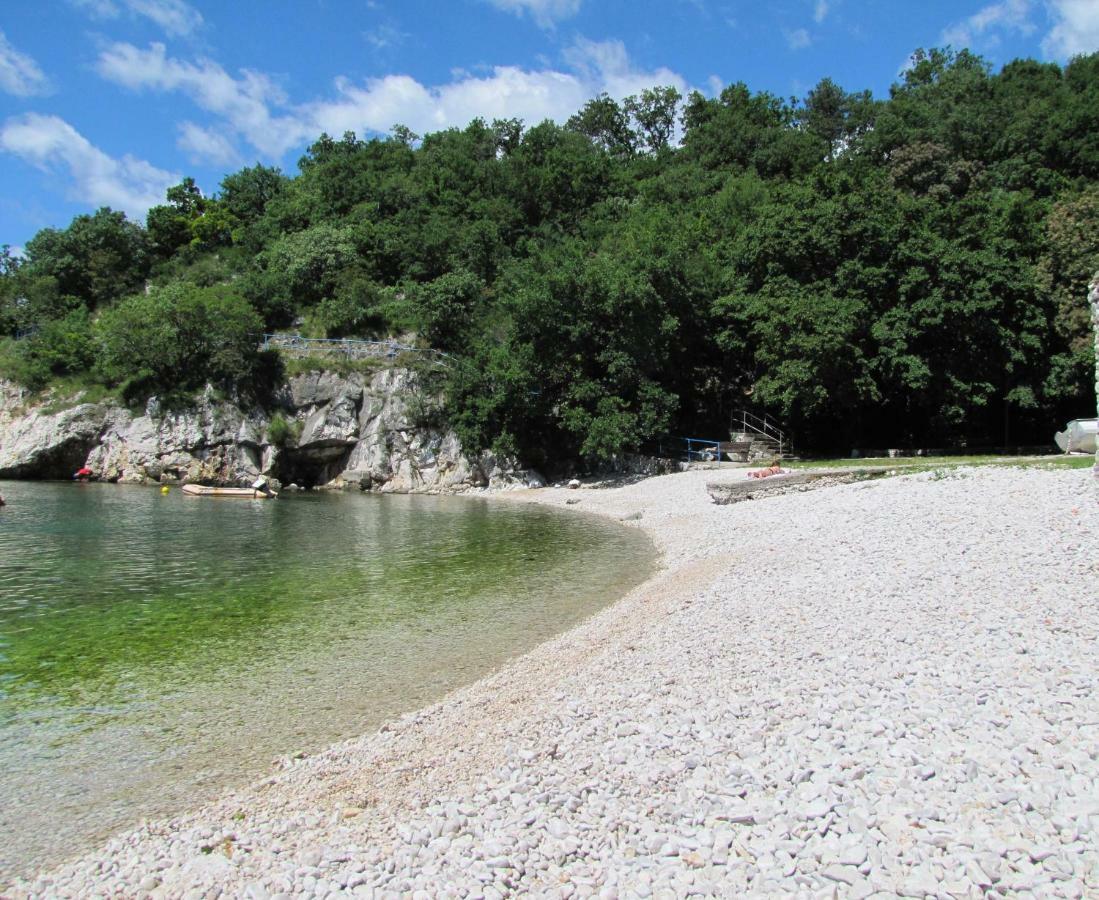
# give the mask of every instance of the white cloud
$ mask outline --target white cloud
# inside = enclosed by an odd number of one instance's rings
[[[996,46],[1000,39],[999,32],[1011,31],[1026,35],[1033,33],[1036,27],[1031,20],[1032,0],[1004,0],[984,7],[976,13],[944,30],[940,37],[940,43],[957,49]]]
[[[398,121],[420,134],[455,126],[462,127],[474,118],[519,118],[532,125],[546,119],[564,121],[582,107],[587,100],[603,91],[618,99],[656,85],[671,85],[685,93],[688,84],[680,75],[668,69],[643,70],[633,66],[621,41],[596,42],[580,39],[564,54],[572,72],[550,69],[532,70],[500,65],[481,77],[463,73],[445,85],[426,86],[407,75],[393,75],[356,85],[345,79],[336,80],[337,97],[297,107],[302,125],[299,133],[313,137],[323,131],[337,136],[345,131],[387,131]]]
[[[786,40],[788,47],[792,50],[799,50],[808,47],[812,42],[811,36],[807,29],[803,28],[799,28],[794,30],[783,30],[783,34]]]
[[[198,28],[204,22],[201,14],[183,0],[124,0],[128,8],[136,14],[150,19],[162,28],[167,34],[175,36],[187,35]]]
[[[125,43],[115,43],[102,52],[96,66],[98,73],[109,80],[134,90],[150,89],[165,92],[180,91],[189,96],[202,109],[221,117],[255,147],[271,157],[278,157],[301,140],[300,124],[295,118],[271,116],[270,107],[285,103],[282,93],[266,75],[243,69],[239,78],[234,78],[216,63],[204,59],[191,63],[167,57],[165,45],[154,42],[146,51]]]
[[[587,85],[596,87],[595,93],[604,91],[613,97],[620,98],[657,85],[677,87],[682,93],[688,89],[684,77],[665,67],[661,67],[654,70],[642,70],[634,66],[623,43],[616,40],[598,42],[580,38],[565,53],[565,59],[581,76]]]
[[[379,50],[403,44],[409,36],[406,32],[401,31],[392,25],[382,24],[363,33],[366,41]]]
[[[576,15],[580,8],[582,0],[487,0],[501,10],[511,12],[517,15],[528,13],[540,27],[550,28],[557,22]]]
[[[4,33],[0,30],[0,89],[12,95],[23,97],[45,93],[49,87],[47,79],[33,58],[17,50],[7,39]]]
[[[815,0],[813,18],[817,24],[821,24],[828,14],[830,6],[828,0]]]
[[[477,116],[487,118],[519,117],[531,123],[572,113],[584,102],[584,92],[577,78],[557,72],[530,72],[514,67],[496,67],[486,78],[468,77],[437,87],[427,87],[408,76],[396,75],[370,80],[360,86],[343,79],[336,80],[336,98],[315,102],[300,109],[309,134],[315,135],[323,131],[336,135],[349,131],[388,131],[393,124],[400,122],[421,133],[438,130],[455,125],[464,125]]]
[[[85,11],[96,18],[106,19],[115,18],[120,15],[120,10],[116,4],[110,0],[70,0],[71,5],[77,8]]]
[[[619,98],[656,85],[671,85],[685,93],[688,83],[670,68],[640,69],[632,63],[621,41],[596,42],[580,39],[565,53],[569,71],[498,66],[481,75],[458,72],[449,83],[430,86],[400,73],[357,83],[343,77],[334,81],[334,95],[294,105],[265,75],[245,70],[236,78],[208,59],[192,63],[168,57],[163,45],[154,43],[145,51],[128,44],[115,44],[102,52],[96,68],[105,78],[135,90],[179,91],[191,97],[197,106],[219,118],[219,136],[238,135],[267,157],[278,160],[286,151],[325,132],[338,136],[346,132],[387,132],[398,122],[420,133],[465,125],[474,118],[521,118],[530,125],[548,118],[563,122],[593,96],[604,91]],[[193,152],[212,146],[209,128],[184,133]]]
[[[1086,54],[1099,50],[1099,4],[1094,0],[1048,0],[1047,9],[1055,25],[1042,41],[1042,49],[1048,58],[1066,59],[1077,54]]]
[[[10,153],[48,173],[67,172],[70,182],[68,194],[72,199],[94,206],[107,206],[124,211],[133,218],[143,218],[149,208],[163,201],[166,189],[180,180],[180,176],[157,168],[145,161],[126,155],[120,158],[113,158],[93,145],[70,125],[59,117],[32,113],[7,120],[0,130],[0,150]]]
[[[177,146],[187,153],[191,162],[197,164],[210,163],[224,165],[229,165],[238,161],[239,156],[233,142],[216,129],[202,127],[192,122],[186,121],[179,126],[180,135],[177,141]]]
[[[116,0],[69,0],[73,5],[86,11],[94,17],[112,19],[120,16],[123,8],[133,15],[146,18],[158,25],[167,35],[175,37],[189,35],[202,25],[203,17],[198,11],[184,0]]]

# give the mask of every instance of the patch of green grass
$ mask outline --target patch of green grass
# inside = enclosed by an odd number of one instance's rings
[[[125,405],[121,390],[91,379],[75,376],[55,377],[46,386],[34,391],[28,391],[24,396],[24,408],[37,407],[43,414],[52,415],[85,404],[112,402]]]
[[[272,443],[279,446],[296,445],[302,431],[303,423],[296,420],[287,420],[281,412],[276,412],[268,425],[268,440]]]
[[[370,374],[400,364],[399,359],[387,359],[375,357],[356,359],[335,356],[301,357],[293,357],[283,356],[286,377],[290,377],[311,372],[331,372],[344,376],[357,373]]]
[[[1028,461],[992,463],[1002,465],[1018,465],[1028,467],[1066,469],[1085,469],[1092,468],[1095,464],[1095,458],[1090,456],[1056,456],[1049,458],[1039,458]]]
[[[330,356],[324,355],[301,357],[282,356],[286,377],[290,377],[311,372],[331,372],[344,376],[356,373],[369,374],[389,368],[398,368],[424,370],[438,367],[437,361],[424,354],[413,352],[398,352],[392,357],[368,357],[353,359],[334,354]]]
[[[793,461],[783,464],[793,469],[843,468],[888,466],[892,468],[915,471],[968,466],[1013,466],[1066,469],[1085,469],[1094,465],[1094,458],[1089,456],[1049,455],[1045,456],[959,455],[953,456],[879,458],[840,458]]]

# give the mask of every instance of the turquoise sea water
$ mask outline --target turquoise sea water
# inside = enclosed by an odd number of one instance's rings
[[[463,498],[309,494],[264,501],[197,498],[140,487],[5,482],[0,488],[9,505],[0,510],[0,835],[0,880],[73,855],[141,817],[171,814],[270,771],[272,760],[366,732],[392,716],[423,705],[575,623],[641,581],[651,569],[652,547],[641,534],[601,520],[518,504]]]

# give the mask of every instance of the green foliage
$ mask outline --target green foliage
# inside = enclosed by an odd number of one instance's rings
[[[621,100],[602,93],[564,124],[481,120],[421,137],[398,125],[387,138],[321,137],[306,151],[293,178],[259,165],[226,176],[209,198],[188,178],[171,189],[142,229],[107,209],[28,241],[25,262],[0,253],[0,335],[39,334],[4,345],[2,366],[30,381],[85,377],[94,369],[138,392],[214,381],[227,387],[278,378],[278,359],[254,354],[260,330],[285,327],[315,335],[416,339],[448,354],[442,374],[449,418],[467,445],[517,453],[536,464],[567,458],[608,459],[668,433],[724,437],[731,412],[744,406],[782,418],[802,451],[862,446],[1023,444],[1047,441],[1054,426],[1086,410],[1094,355],[1084,294],[1099,255],[1099,54],[1078,57],[1066,66],[1018,59],[997,72],[972,52],[918,50],[889,96],[879,99],[824,78],[800,102],[733,83],[714,98],[658,86]],[[338,364],[329,360],[286,360],[287,372]]]
[[[18,273],[29,279],[52,278],[58,295],[78,298],[88,309],[95,309],[120,296],[136,291],[142,286],[149,269],[147,233],[137,225],[127,221],[124,214],[104,208],[91,215],[79,215],[65,230],[43,229],[25,247],[26,261]]]
[[[375,357],[351,358],[328,355],[312,357],[295,357],[283,359],[283,371],[286,377],[317,372],[331,372],[345,376],[355,374],[371,375],[379,370],[396,366],[411,367],[417,365],[418,357],[414,354],[398,354],[394,358],[384,357]]]
[[[643,90],[641,94],[627,97],[623,103],[623,108],[636,124],[636,134],[649,152],[656,153],[668,148],[675,128],[679,104],[682,97],[674,87],[658,87]]]
[[[470,331],[485,291],[485,286],[481,280],[471,273],[458,271],[444,275],[431,282],[412,289],[412,306],[418,319],[420,332],[432,346],[446,351],[463,352],[471,337]]]
[[[632,156],[636,150],[638,138],[631,125],[629,111],[604,92],[586,103],[582,110],[569,119],[566,127],[588,137],[597,147],[614,156],[627,157]]]
[[[405,291],[399,288],[381,287],[357,269],[352,269],[343,275],[334,289],[332,296],[324,298],[305,318],[303,333],[332,338],[350,337],[363,338],[382,338],[391,334],[415,330],[418,323]]]
[[[111,383],[128,382],[145,390],[170,392],[198,389],[208,381],[226,387],[250,383],[261,367],[256,346],[263,324],[249,303],[226,287],[202,288],[180,283],[131,297],[104,312],[96,324],[96,334],[100,345],[99,368]]]
[[[42,361],[52,374],[66,375],[73,374],[89,369],[94,362],[95,356],[90,317],[85,309],[79,308],[62,317],[48,322],[34,335],[23,343],[27,355]]]
[[[865,304],[855,298],[834,296],[827,284],[800,284],[784,276],[768,279],[759,293],[726,295],[715,303],[715,314],[727,323],[717,338],[728,352],[755,360],[756,376],[752,383],[753,401],[777,412],[783,420],[803,433],[818,422],[840,429],[862,410],[880,399],[861,346],[864,342],[861,331],[867,321]],[[827,440],[827,435],[816,435],[816,442]]]
[[[283,192],[288,181],[278,168],[269,168],[258,164],[225,177],[221,183],[220,201],[230,216],[243,226],[247,226],[259,220],[265,213],[269,204]]]
[[[278,239],[262,256],[261,263],[267,276],[287,293],[296,307],[312,306],[330,294],[342,272],[356,261],[357,251],[354,232],[348,227],[321,224],[307,230],[286,235]]]
[[[267,433],[268,440],[273,444],[281,447],[294,445],[300,436],[302,429],[302,422],[295,420],[289,420],[280,412],[276,412],[269,422]]]
[[[90,319],[87,310],[81,307],[59,318],[48,321],[36,332],[23,340],[10,342],[0,366],[7,377],[32,389],[40,389],[56,376],[65,376],[87,371],[95,362],[95,352]]]

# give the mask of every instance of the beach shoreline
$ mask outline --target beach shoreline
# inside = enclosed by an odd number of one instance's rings
[[[1095,568],[1080,548],[1095,548],[1096,512],[1089,473],[1001,470],[907,476],[723,507],[712,505],[705,485],[745,477],[737,470],[687,472],[601,489],[552,488],[496,495],[504,502],[534,502],[608,517],[648,532],[661,559],[651,579],[582,623],[433,705],[305,759],[284,761],[281,771],[201,809],[119,835],[103,848],[13,888],[11,895],[239,896],[268,897],[305,891],[315,896],[400,895],[498,896],[516,892],[564,896],[844,890],[850,897],[893,892],[1002,885],[1094,889],[1090,806],[1073,817],[1074,841],[1045,834],[1019,805],[1020,790],[977,823],[923,817],[922,833],[969,833],[971,846],[955,860],[941,838],[924,853],[908,854],[922,808],[913,798],[950,780],[953,795],[1008,796],[1012,780],[971,756],[937,758],[923,743],[896,773],[891,746],[914,744],[919,723],[902,721],[914,698],[902,677],[894,693],[882,688],[915,659],[940,657],[959,669],[941,684],[922,686],[930,730],[965,731],[961,715],[937,703],[944,691],[960,709],[964,643],[974,627],[1013,634],[1032,661],[1067,648],[1027,631],[1063,601],[1033,582],[1027,607],[998,568],[1032,579],[1034,515],[1057,537],[1041,561],[1060,591]],[[852,663],[853,640],[884,624],[878,648]],[[1033,737],[1055,748],[1071,724],[1061,715]],[[988,666],[992,694],[1020,689],[994,659]],[[1071,649],[1094,633],[1095,610],[1078,614]],[[882,603],[882,566],[896,565],[896,589]],[[787,748],[812,733],[805,751],[775,758],[774,736]],[[914,562],[888,560],[901,531]],[[893,813],[874,805],[887,788],[903,800]],[[999,597],[1010,614],[1004,624],[985,601]],[[948,594],[942,602],[921,590],[927,579]],[[1099,702],[1076,698],[1069,720]],[[867,738],[859,747],[841,743],[848,732]],[[1032,853],[1012,831],[1034,833]],[[1036,682],[1023,684],[1038,694],[1059,689]],[[1075,774],[1095,778],[1095,758]],[[1073,676],[1095,683],[1095,665]],[[989,509],[1003,514],[980,533]],[[850,668],[854,687],[833,681]],[[974,777],[955,779],[954,764]],[[804,670],[821,677],[803,684]]]

